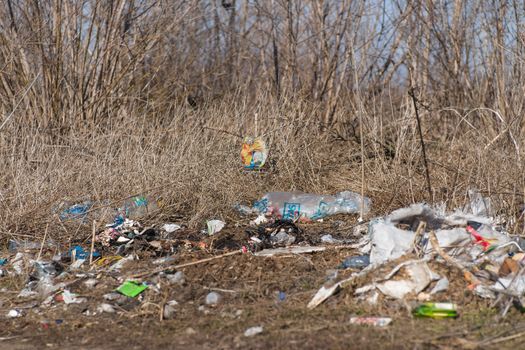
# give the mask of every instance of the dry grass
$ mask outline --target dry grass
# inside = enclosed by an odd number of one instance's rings
[[[525,187],[523,172],[523,126],[520,87],[508,85],[507,103],[503,91],[509,79],[521,76],[518,56],[521,40],[511,48],[500,36],[519,35],[497,25],[498,18],[480,16],[491,11],[490,5],[472,6],[453,3],[454,18],[481,18],[471,29],[456,19],[450,28],[443,27],[444,10],[391,2],[391,17],[382,17],[384,2],[349,1],[330,2],[322,9],[317,1],[304,1],[311,11],[305,11],[295,2],[265,2],[261,4],[238,3],[233,12],[216,2],[90,1],[36,2],[8,0],[0,6],[0,126],[0,230],[3,239],[13,234],[42,236],[46,222],[51,224],[50,237],[73,237],[78,230],[60,226],[52,212],[60,202],[90,200],[102,203],[145,192],[164,201],[156,220],[183,217],[194,227],[211,217],[231,218],[234,204],[253,200],[270,190],[301,190],[315,192],[334,192],[345,189],[361,191],[361,159],[365,166],[365,193],[373,199],[375,214],[419,201],[445,201],[450,208],[465,204],[467,190],[473,186],[496,198],[499,212],[518,220]],[[263,134],[270,148],[269,165],[263,173],[244,172],[240,167],[240,136]],[[416,87],[429,161],[433,198],[428,198],[414,111],[407,93],[409,87]],[[485,48],[475,46],[477,33],[497,28],[499,35]],[[501,13],[510,22],[521,9],[515,3],[512,11]],[[478,57],[463,63],[465,51]],[[361,155],[360,134],[364,135],[364,159]],[[452,47],[455,55],[448,55],[443,45]],[[523,225],[515,222],[512,230],[519,232]],[[374,25],[373,18],[381,18],[381,26]],[[450,43],[441,39],[453,32]],[[509,51],[506,62],[501,53]]]
[[[238,202],[248,203],[270,190],[301,190],[315,192],[333,192],[346,189],[360,191],[360,151],[358,142],[340,140],[330,134],[318,135],[316,125],[306,123],[313,108],[307,103],[292,102],[279,108],[260,103],[253,106],[227,101],[214,103],[197,110],[181,107],[168,114],[155,115],[131,114],[126,122],[106,130],[82,128],[72,130],[54,143],[47,131],[28,128],[19,131],[19,138],[4,132],[4,140],[8,138],[13,146],[0,148],[3,170],[0,180],[3,185],[0,215],[2,232],[43,235],[44,223],[53,220],[52,209],[63,200],[73,201],[92,200],[103,202],[143,193],[162,198],[165,205],[160,213],[164,218],[182,216],[192,225],[199,226],[209,217],[227,218],[234,215],[232,207]],[[428,113],[423,119],[426,143],[429,149],[430,171],[435,201],[446,201],[449,207],[464,205],[468,188],[475,187],[496,197],[502,213],[513,216],[522,202],[522,174],[511,145],[501,141],[487,147],[492,136],[480,129],[456,127],[452,136],[443,135],[436,124],[430,126]],[[408,110],[399,118],[388,120],[388,135],[396,156],[384,155],[384,148],[366,138],[366,194],[374,200],[374,212],[379,213],[427,199],[424,174],[413,114]],[[270,161],[265,172],[257,173],[242,170],[239,153],[242,140],[220,130],[246,135],[253,134],[255,112],[258,116],[258,132],[264,134],[270,149]],[[55,231],[64,232],[54,220]]]

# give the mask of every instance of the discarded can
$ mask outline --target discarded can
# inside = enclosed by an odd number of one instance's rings
[[[416,307],[413,311],[413,315],[417,317],[445,318],[454,318],[458,317],[457,308],[456,304],[445,302],[447,303],[440,303],[428,302],[420,305]]]
[[[392,322],[392,319],[388,317],[351,317],[350,319],[350,323],[353,324],[364,325],[368,325],[380,327],[384,327],[388,325]]]

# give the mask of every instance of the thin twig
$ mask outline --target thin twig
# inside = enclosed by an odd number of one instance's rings
[[[429,196],[429,201],[431,202],[433,201],[432,186],[431,188],[430,176],[427,158],[424,140],[423,139],[422,129],[421,124],[417,102],[414,91],[413,86],[409,91],[409,95],[411,96],[414,107],[420,141],[425,172],[428,192]]]
[[[43,250],[43,248],[45,244],[47,236],[49,224],[47,224],[45,230],[44,237],[42,241],[40,249],[36,260],[39,261]]]
[[[31,83],[24,92],[22,96],[14,107],[10,114],[9,114],[0,126],[0,130],[2,129],[11,118],[14,114],[14,113],[25,97],[38,78],[40,77],[41,72],[39,72],[35,77]]]
[[[424,232],[426,228],[426,222],[421,220],[416,231],[414,237],[413,243],[412,243],[414,251],[418,257],[419,256],[421,255],[419,250],[418,245],[420,238]]]
[[[96,230],[96,221],[94,220],[93,219],[92,237],[91,247],[90,252],[89,264],[91,265],[93,261],[94,244],[95,240]]]
[[[464,275],[465,279],[469,282],[475,285],[479,284],[480,282],[477,277],[473,275],[470,271],[459,262],[443,251],[444,250],[440,247],[434,231],[430,231],[429,235],[429,239],[431,244],[433,248],[439,256],[445,260],[448,264],[453,266],[460,270]]]
[[[525,335],[525,332],[520,332],[522,333],[515,334],[505,337],[498,338],[487,342],[481,342],[481,345],[488,346],[486,345],[491,345],[507,341],[515,339],[521,337]]]
[[[168,270],[179,269],[179,268],[191,266],[200,264],[230,256],[239,254],[243,254],[241,250],[237,250],[239,251],[234,251],[230,252],[220,255],[195,261],[193,262],[185,263],[173,266],[163,267],[150,271],[132,275],[131,274],[130,278],[140,278],[148,276]]]
[[[206,129],[219,132],[225,133],[229,135],[237,137],[241,139],[243,139],[243,136],[241,135],[227,130],[215,128],[207,126],[204,126],[203,129]]]

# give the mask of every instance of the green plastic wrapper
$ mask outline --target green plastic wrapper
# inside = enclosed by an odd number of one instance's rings
[[[133,281],[127,281],[122,284],[122,285],[118,287],[117,291],[122,294],[128,297],[136,297],[146,289],[148,288],[148,286],[142,283],[138,283]]]

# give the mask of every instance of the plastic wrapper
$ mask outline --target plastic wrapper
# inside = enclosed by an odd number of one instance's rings
[[[266,147],[265,142],[259,137],[255,138],[249,137],[245,137],[242,147],[241,156],[243,164],[246,169],[261,169],[264,165],[266,161],[268,153]]]

